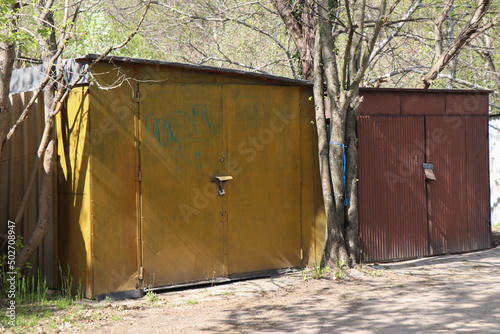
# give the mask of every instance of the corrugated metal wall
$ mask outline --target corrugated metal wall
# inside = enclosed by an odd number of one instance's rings
[[[74,278],[76,294],[76,285],[81,283],[84,294],[91,295],[92,288],[91,275],[91,254],[83,252],[80,249],[91,249],[90,220],[90,148],[91,144],[88,112],[89,108],[88,93],[88,87],[78,87],[71,91],[64,109],[56,117],[56,129],[58,144],[57,192],[58,244],[58,261],[61,265],[62,272],[64,276],[68,275],[68,269]]]
[[[491,207],[491,221],[494,226],[500,224],[500,115],[495,116],[491,116],[489,120],[489,142],[490,164],[490,177],[491,197],[490,201]]]
[[[467,250],[474,250],[487,248],[491,247],[491,222],[489,196],[489,169],[488,146],[488,116],[482,117],[466,117],[466,142],[467,164],[466,190],[467,198],[467,219],[468,223],[467,230]]]
[[[30,112],[29,116],[6,145],[1,155],[0,166],[0,233],[6,233],[8,220],[14,220],[28,181],[44,127],[43,104],[43,97],[40,96]],[[46,235],[41,245],[29,260],[34,272],[39,268],[42,274],[46,275],[49,286],[55,286],[54,265],[55,240],[54,235],[54,219],[51,219]],[[26,206],[24,217],[16,226],[16,234],[27,240],[36,225],[38,214],[38,194],[40,177],[33,188]],[[10,96],[11,108],[8,118],[9,128],[18,118],[33,95],[33,92],[26,92]]]
[[[358,124],[359,148],[360,245],[368,261],[394,260],[422,256],[471,251],[490,247],[489,185],[488,170],[488,92],[450,91],[439,90],[429,91],[385,89],[363,89],[362,93],[365,99],[359,111]],[[432,164],[436,180],[425,179],[423,163]]]
[[[112,291],[133,290],[136,286],[138,274],[138,249],[137,204],[136,200],[138,172],[136,133],[138,103],[132,98],[137,88],[135,81],[133,81],[134,69],[130,67],[115,68],[111,65],[96,64],[92,73],[107,73],[97,76],[100,84],[106,87],[112,86],[118,76],[131,81],[111,90],[102,90],[95,86],[90,86],[89,93],[90,180],[90,231],[83,231],[91,235],[91,263],[93,291],[98,295]],[[145,94],[142,98],[148,98]]]
[[[424,123],[419,117],[382,117],[360,116],[358,120],[358,131],[361,135],[359,143],[359,197],[360,243],[367,260],[384,259],[390,260],[427,255],[427,240],[428,236],[427,223],[425,187],[422,165],[424,158],[424,152],[418,145],[423,142],[424,134]]]
[[[442,117],[426,117],[426,138],[430,138],[432,133],[441,128],[446,133],[447,139],[437,144],[427,146],[428,162],[434,164],[434,171],[437,181],[427,181],[428,196],[430,251],[430,255],[442,254],[452,252],[466,251],[466,242],[462,239],[467,237],[467,224],[456,224],[462,222],[467,215],[466,208],[466,190],[467,176],[466,172],[465,129],[465,123],[458,117],[453,117],[446,119]]]

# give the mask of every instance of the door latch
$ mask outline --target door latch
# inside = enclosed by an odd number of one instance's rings
[[[211,182],[217,182],[218,184],[218,191],[220,196],[223,196],[225,193],[224,186],[224,182],[234,179],[233,178],[232,176],[215,176],[211,178]]]
[[[431,180],[436,180],[435,173],[434,175],[433,168],[433,164],[427,163],[423,163],[424,173],[426,179]]]

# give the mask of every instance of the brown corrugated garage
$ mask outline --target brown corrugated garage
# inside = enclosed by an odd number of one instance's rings
[[[489,165],[488,156],[488,91],[369,89],[360,89],[364,99],[358,114],[359,158],[359,203],[360,243],[365,261],[383,261],[433,255],[471,251],[490,247]]]

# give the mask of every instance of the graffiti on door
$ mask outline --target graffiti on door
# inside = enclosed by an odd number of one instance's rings
[[[178,111],[162,113],[162,115],[158,115],[153,113],[149,113],[144,120],[145,140],[147,145],[151,141],[157,142],[160,146],[177,151],[181,151],[185,144],[196,139],[200,134],[212,131],[212,126],[209,120],[207,106],[200,104],[194,106],[190,112]]]
[[[206,105],[202,104],[196,104],[187,112],[182,110],[172,111],[151,112],[147,114],[144,120],[144,145],[157,152],[157,157],[171,167],[170,170],[176,173],[182,178],[183,169],[188,172],[196,169],[200,171],[203,169],[203,160],[204,154],[203,150],[210,141],[214,133],[218,133],[220,126],[210,118],[210,113]]]

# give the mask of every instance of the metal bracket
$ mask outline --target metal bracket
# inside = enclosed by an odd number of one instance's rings
[[[211,178],[211,182],[217,182],[222,183],[233,179],[233,177],[231,176],[215,176]]]

